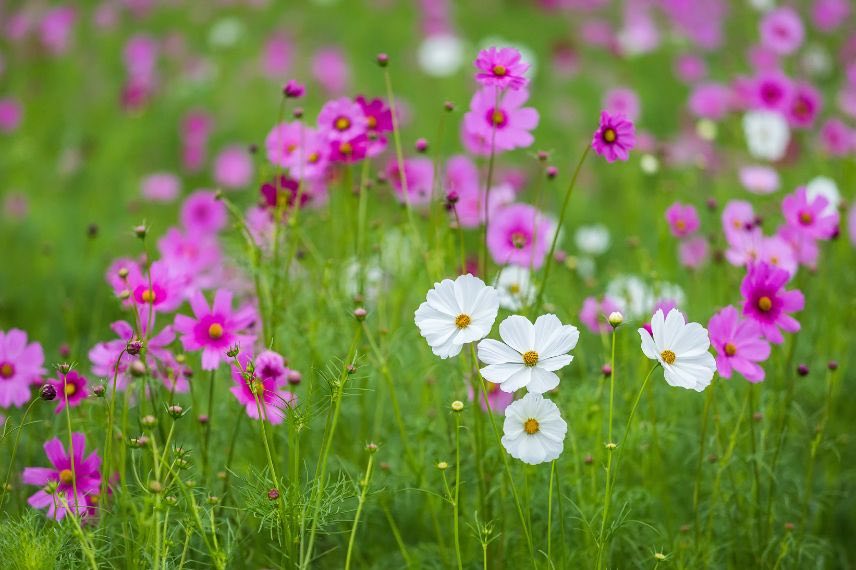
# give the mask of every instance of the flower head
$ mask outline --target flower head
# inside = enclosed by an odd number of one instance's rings
[[[457,355],[465,344],[479,340],[489,334],[498,313],[499,299],[495,289],[478,278],[468,274],[460,276],[454,281],[447,279],[435,284],[434,288],[428,292],[426,299],[415,312],[415,322],[421,333],[431,347],[435,355],[445,358]]]
[[[677,309],[670,309],[668,316],[664,316],[663,310],[659,309],[652,317],[650,334],[645,328],[638,329],[642,343],[642,350],[646,357],[657,361],[663,367],[665,379],[669,385],[694,390],[701,392],[709,385],[716,370],[714,358],[709,351],[710,342],[707,330],[697,323],[686,323],[683,314]]]
[[[537,209],[527,204],[516,203],[499,209],[491,219],[487,231],[487,245],[494,262],[502,265],[509,264],[538,269],[543,265],[556,229],[555,223]]]
[[[665,216],[673,235],[680,238],[683,238],[691,235],[697,231],[699,227],[699,218],[696,209],[691,205],[686,205],[676,202],[665,211]]]
[[[567,423],[563,420],[556,404],[537,393],[528,393],[521,399],[516,401],[506,408],[503,430],[502,444],[511,456],[528,464],[534,465],[557,459],[563,451],[563,442],[567,432]]]
[[[270,351],[264,351],[254,361],[251,353],[243,352],[237,356],[240,367],[232,366],[232,377],[235,384],[230,390],[239,402],[245,406],[247,415],[254,419],[262,418],[273,424],[280,424],[284,418],[283,408],[296,400],[296,395],[281,388],[287,384],[287,376],[289,371],[284,365],[284,360],[280,354]]]
[[[810,199],[805,187],[799,187],[791,194],[785,197],[782,202],[782,210],[786,223],[807,237],[815,239],[830,239],[837,231],[839,220],[838,212],[833,208],[831,213],[828,209],[829,201],[822,195],[816,195]]]
[[[634,124],[622,115],[612,115],[606,111],[601,111],[600,124],[593,136],[592,148],[610,163],[616,160],[627,160],[630,152],[636,144]]]
[[[386,169],[387,176],[399,202],[414,205],[424,205],[431,201],[433,188],[434,166],[431,159],[422,157],[404,159],[403,168],[399,168],[399,162],[394,159],[389,162]]]
[[[780,7],[766,13],[760,24],[761,39],[763,45],[777,54],[788,55],[797,50],[802,43],[805,35],[803,24],[798,13],[792,7]]]
[[[210,191],[200,190],[188,196],[183,203],[181,211],[181,219],[183,227],[192,233],[205,234],[215,234],[225,227],[227,220],[226,206],[216,198],[215,193]]]
[[[784,291],[784,287],[791,275],[784,270],[764,262],[751,264],[741,284],[740,290],[744,299],[743,314],[758,323],[764,336],[772,343],[781,343],[784,339],[779,329],[789,332],[798,332],[801,324],[788,314],[802,310],[804,306],[804,296],[800,290]]]
[[[513,48],[507,47],[503,48],[491,47],[479,52],[474,64],[477,69],[476,79],[482,86],[518,90],[525,88],[528,82],[524,75],[529,68],[528,64],[522,61],[521,53]]]
[[[743,128],[750,154],[755,158],[773,161],[780,160],[784,155],[790,139],[790,131],[786,119],[778,112],[766,110],[747,112],[743,118]]]
[[[59,414],[65,407],[67,402],[70,407],[78,406],[87,397],[87,379],[75,370],[71,370],[65,375],[61,374],[55,379],[49,380],[49,383],[55,388],[58,395],[55,413]]]
[[[256,337],[246,331],[256,321],[256,312],[252,306],[245,306],[234,312],[232,308],[232,292],[224,289],[218,289],[215,294],[213,304],[209,306],[202,292],[195,292],[189,299],[194,316],[176,315],[174,329],[181,334],[181,342],[186,351],[202,350],[202,369],[213,370],[222,362],[226,360],[226,352],[229,347],[238,344],[245,347],[251,346]]]
[[[480,142],[480,154],[489,154],[492,148],[496,151],[507,151],[512,149],[529,147],[535,140],[531,132],[537,127],[539,122],[539,113],[532,107],[523,107],[529,96],[527,89],[506,92],[497,98],[496,90],[484,88],[475,93],[470,103],[470,110],[465,114],[462,127],[466,135]]]
[[[521,315],[513,315],[503,320],[499,327],[499,333],[503,343],[492,339],[483,339],[478,346],[478,358],[488,365],[479,371],[486,380],[500,385],[500,389],[505,392],[512,392],[525,387],[529,392],[542,393],[558,386],[560,377],[554,372],[571,363],[574,357],[567,353],[575,347],[579,338],[579,331],[572,325],[563,325],[554,314],[546,314],[537,318],[534,324]]]
[[[764,371],[758,363],[766,360],[770,354],[770,346],[763,336],[759,325],[753,320],[741,318],[736,308],[729,305],[713,316],[708,324],[711,343],[717,352],[716,361],[717,370],[722,377],[730,379],[733,370],[738,372],[751,382],[759,382],[763,380],[765,375]]]
[[[318,128],[326,133],[329,140],[334,141],[347,141],[366,134],[368,126],[368,120],[360,104],[345,97],[327,102],[321,110],[318,117]]]
[[[30,398],[30,384],[40,384],[42,377],[46,372],[43,367],[44,357],[42,346],[38,342],[27,343],[27,333],[18,329],[11,329],[5,332],[0,329],[0,407],[23,406]]]
[[[511,311],[516,311],[530,304],[534,299],[535,289],[531,280],[530,272],[528,268],[517,266],[506,266],[500,272],[497,278],[496,285],[499,297],[500,306]]]

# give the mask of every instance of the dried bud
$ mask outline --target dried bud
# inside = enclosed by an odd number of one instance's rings
[[[209,496],[207,500],[208,504],[213,505],[214,505],[218,504],[220,500],[218,497],[214,496]]]
[[[827,366],[828,370],[833,371],[837,370],[838,369],[838,365],[837,361],[833,360],[830,360],[827,364]]]
[[[450,101],[446,101],[445,103],[444,101],[444,109],[448,112],[454,111],[455,107],[454,103]]]
[[[159,481],[153,480],[151,481],[150,481],[148,485],[149,489],[152,493],[157,494],[161,493],[163,491],[163,487],[161,483]]]
[[[51,384],[44,384],[41,388],[39,393],[42,400],[47,401],[51,401],[55,399],[57,394],[56,388]]]
[[[461,412],[464,408],[464,404],[461,400],[456,400],[451,403],[451,407],[452,411],[457,412]]]
[[[135,360],[130,364],[129,369],[132,376],[138,377],[142,377],[146,372],[145,364],[140,360]]]
[[[378,65],[383,68],[387,67],[389,62],[389,56],[385,53],[381,53],[377,55],[376,60]]]
[[[87,228],[87,237],[91,239],[95,239],[98,235],[99,228],[97,224],[93,223],[90,223]]]
[[[453,206],[459,201],[460,197],[458,192],[454,190],[450,190],[446,195],[446,202],[449,206]]]
[[[593,462],[593,456],[589,454],[587,454],[584,458],[584,463],[587,465],[591,465]]]
[[[251,154],[257,154],[259,149],[258,145],[254,143],[253,143],[248,146],[248,152]]]
[[[350,375],[351,375],[357,372],[357,367],[355,365],[351,364],[349,364],[346,369],[347,373]]]

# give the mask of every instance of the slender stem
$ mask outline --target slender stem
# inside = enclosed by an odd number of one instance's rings
[[[714,391],[716,383],[714,382],[711,386],[706,395],[699,439],[698,459],[693,494],[693,510],[695,518],[695,531],[696,549],[700,547],[701,527],[699,517],[699,502],[701,482],[702,469],[704,458],[704,451],[710,407],[713,400]]]
[[[208,413],[205,428],[203,448],[203,471],[207,473],[209,443],[211,431],[212,418],[214,406],[213,407],[214,397],[214,390],[216,371],[216,369],[211,371],[209,383]]]
[[[103,464],[100,497],[104,501],[107,496],[107,490],[110,471],[110,466],[112,462],[112,441],[114,437],[113,429],[114,425],[116,396],[119,368],[122,358],[127,349],[123,349],[118,356],[114,369],[114,373],[111,390],[111,396],[108,415],[107,428],[105,439],[104,452],[104,460]],[[107,517],[99,517],[99,521],[104,521]],[[125,435],[123,432],[123,441]]]
[[[493,117],[499,106],[500,90],[497,86],[495,93],[495,102],[493,110],[491,114],[492,120],[490,151],[486,181],[483,208],[484,223],[482,227],[482,242],[480,270],[483,277],[487,280],[488,258],[488,238],[489,212],[490,214],[489,202],[490,194],[493,181],[493,177],[495,162],[495,140],[497,125]]]
[[[557,460],[553,460],[551,463],[550,477],[548,491],[548,507],[547,530],[547,557],[548,563],[551,561],[552,529],[552,515],[553,509],[552,505],[553,501],[553,487],[555,476]]]
[[[375,450],[369,450],[369,459],[367,465],[365,477],[359,482],[362,487],[354,520],[350,535],[346,557],[345,565],[345,569],[349,570],[351,565],[351,560],[355,539],[360,517],[366,500],[371,479],[374,455]]]
[[[563,200],[556,228],[554,232],[552,242],[545,261],[544,273],[536,298],[534,307],[536,313],[540,308],[543,296],[549,276],[553,261],[555,251],[560,234],[566,210],[572,193],[582,166],[590,151],[591,145],[587,145],[578,162]]]
[[[453,504],[453,517],[454,539],[458,569],[462,570],[463,566],[460,544],[459,519],[460,501],[460,435],[461,423],[460,412],[454,412],[455,420],[455,444],[456,448],[455,463],[455,484]]]

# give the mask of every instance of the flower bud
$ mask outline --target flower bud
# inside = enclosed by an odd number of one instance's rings
[[[441,461],[436,464],[437,469],[443,471],[445,471],[449,466],[447,462],[445,461]]]
[[[97,397],[104,397],[106,392],[105,386],[103,384],[99,384],[94,386],[92,390],[94,395]]]
[[[300,384],[302,379],[301,373],[295,370],[290,370],[287,376],[287,380],[290,385],[295,385],[295,386]]]
[[[809,373],[809,369],[807,365],[805,364],[799,364],[797,368],[797,374],[802,377],[806,377]]]
[[[305,91],[305,87],[293,79],[290,79],[283,88],[283,93],[286,98],[291,98],[296,99],[302,97]]]
[[[165,503],[170,506],[174,506],[176,505],[178,501],[176,497],[172,495],[170,495],[164,498]]]
[[[70,372],[71,368],[70,364],[66,362],[65,362],[58,364],[57,369],[60,374],[66,375]]]
[[[163,490],[163,486],[159,481],[153,480],[149,482],[148,487],[151,492],[155,494],[160,494]]]
[[[126,352],[131,355],[134,356],[138,355],[142,349],[143,345],[142,340],[134,338],[127,342],[126,348]]]
[[[130,364],[129,369],[132,376],[139,377],[144,376],[146,371],[145,364],[140,360],[135,360]]]
[[[200,424],[204,425],[208,423],[209,419],[207,415],[199,415],[197,419],[197,420]]]
[[[366,309],[362,307],[358,307],[353,311],[353,315],[356,320],[361,322],[365,320],[367,313]]]
[[[229,358],[233,358],[237,357],[240,352],[240,348],[238,344],[231,346],[230,346],[226,353],[227,357]]]
[[[615,311],[610,313],[608,317],[608,321],[610,325],[614,328],[622,324],[623,320],[623,316],[621,312]]]
[[[157,423],[157,419],[152,415],[144,415],[140,420],[141,425],[145,427],[154,427]]]
[[[464,408],[464,404],[461,400],[456,400],[451,403],[451,407],[452,411],[457,412],[461,412]]]
[[[50,384],[44,384],[41,388],[39,393],[42,400],[47,401],[51,401],[55,399],[57,394],[56,388]]]
[[[346,369],[346,370],[349,375],[353,375],[357,371],[357,367],[355,365],[351,364],[349,364]]]
[[[138,225],[133,228],[134,233],[137,237],[141,239],[145,239],[147,233],[147,229],[145,225]]]
[[[372,442],[371,442],[366,445],[366,451],[367,451],[371,454],[372,454],[376,453],[378,449],[378,445]]]
[[[558,170],[557,167],[551,165],[547,167],[545,171],[547,178],[551,180],[555,178],[558,174]]]
[[[427,140],[423,138],[418,138],[415,143],[415,150],[420,153],[425,153],[428,149],[429,146]]]
[[[610,377],[612,374],[612,367],[608,364],[604,364],[601,369],[602,375],[606,378]]]
[[[274,501],[280,498],[280,494],[277,488],[271,488],[267,493],[267,496],[269,500]]]
[[[168,412],[175,420],[183,416],[184,411],[181,405],[173,405],[168,407]]]
[[[830,360],[827,364],[827,366],[828,370],[833,371],[837,370],[838,369],[838,365],[837,361],[833,360]]]
[[[387,67],[389,62],[389,56],[385,53],[381,53],[377,55],[376,60],[378,65],[383,68]]]

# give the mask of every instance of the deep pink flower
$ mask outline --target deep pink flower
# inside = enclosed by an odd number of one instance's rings
[[[207,370],[215,370],[221,362],[227,361],[226,352],[230,346],[238,345],[245,348],[252,346],[256,336],[245,333],[257,319],[255,309],[248,304],[236,311],[232,310],[232,292],[227,290],[217,289],[213,303],[210,307],[201,291],[194,293],[189,299],[194,318],[184,315],[176,315],[174,329],[181,334],[181,341],[185,350],[190,351],[202,350],[202,369]]]
[[[600,300],[596,297],[591,296],[586,298],[583,303],[579,316],[580,321],[590,332],[600,334],[609,332],[612,328],[607,319],[610,313],[621,310],[618,301],[605,294]]]
[[[781,343],[784,339],[779,329],[792,333],[800,330],[800,323],[788,314],[804,309],[804,296],[800,290],[785,291],[784,286],[791,276],[786,271],[762,262],[750,265],[740,287],[741,294],[744,299],[743,314],[757,322],[764,336],[772,343]]]
[[[282,356],[272,351],[264,351],[253,361],[252,354],[243,352],[238,355],[239,368],[233,364],[232,369],[232,377],[235,384],[230,390],[239,402],[244,405],[248,416],[254,419],[259,419],[261,410],[261,416],[272,424],[280,424],[284,418],[284,408],[297,399],[295,395],[281,388],[286,385],[289,369],[285,367]],[[248,370],[248,366],[253,363],[252,374]]]
[[[332,141],[348,141],[366,133],[368,128],[368,120],[360,104],[346,97],[329,101],[322,107],[318,117],[318,128],[327,135],[328,139]]]
[[[700,225],[699,218],[695,207],[675,202],[665,211],[665,217],[669,225],[671,233],[676,237],[683,238],[694,234],[698,229]]]
[[[181,189],[181,180],[175,175],[168,172],[158,172],[149,175],[141,181],[141,193],[144,199],[154,202],[168,203],[174,201],[180,193]]]
[[[294,208],[299,195],[299,207],[317,207],[324,204],[327,198],[327,187],[322,181],[314,180],[304,180],[302,187],[298,180],[291,178],[286,175],[280,175],[278,187],[275,179],[263,183],[260,188],[262,199],[262,205],[269,210],[275,209],[279,200],[284,198],[287,207],[285,213]]]
[[[526,88],[505,92],[497,99],[496,89],[484,88],[476,92],[471,100],[469,110],[464,116],[463,127],[467,134],[483,141],[489,154],[492,144],[494,151],[505,151],[529,146],[535,141],[530,131],[535,129],[539,122],[539,113],[533,108],[523,106],[530,96]]]
[[[212,127],[212,120],[208,114],[202,111],[195,110],[188,113],[182,120],[181,127],[182,149],[182,159],[184,168],[191,172],[196,172],[202,168],[206,159],[208,138]]]
[[[811,85],[806,83],[797,83],[794,88],[790,103],[786,111],[786,116],[789,122],[792,127],[802,129],[811,127],[821,110],[823,101],[821,93]]]
[[[708,331],[711,343],[717,354],[716,359],[717,370],[722,377],[731,378],[733,371],[737,371],[752,383],[763,381],[765,376],[764,370],[758,363],[766,360],[770,354],[770,345],[763,337],[760,327],[756,321],[741,318],[736,308],[729,305],[713,316],[708,324]]]
[[[217,185],[225,189],[238,189],[246,186],[252,181],[253,173],[253,164],[252,159],[246,149],[240,145],[234,145],[226,148],[217,155],[214,162],[214,179]]]
[[[504,48],[490,47],[479,52],[474,64],[478,71],[475,78],[482,86],[501,89],[519,90],[525,88],[528,82],[524,75],[529,68],[528,64],[522,61],[520,52],[513,48]]]
[[[218,200],[214,192],[205,190],[199,190],[189,195],[185,200],[181,209],[181,220],[183,227],[191,233],[208,234],[215,234],[225,227],[228,218],[226,207],[222,201]]]
[[[414,205],[423,205],[429,203],[432,197],[434,166],[432,160],[424,157],[415,157],[404,160],[402,176],[397,160],[391,159],[386,168],[386,174],[399,202]]]
[[[754,80],[754,86],[752,106],[757,109],[764,109],[786,113],[790,108],[794,95],[795,89],[792,80],[779,71],[770,71],[759,74]]]
[[[815,239],[829,239],[836,234],[839,221],[839,216],[837,210],[828,211],[827,207],[830,202],[820,194],[809,200],[805,187],[799,187],[793,193],[786,196],[782,202],[782,211],[787,224],[797,229],[806,236]]]
[[[697,269],[706,263],[709,256],[709,247],[708,240],[702,236],[694,236],[684,240],[679,244],[678,251],[679,262],[685,267],[692,269]]]
[[[393,131],[392,111],[385,103],[383,99],[377,98],[369,101],[364,96],[358,96],[355,101],[360,105],[367,120],[367,132],[371,136],[369,140],[368,152],[368,156],[372,157],[377,156],[385,150],[387,145],[387,140],[384,133]]]
[[[856,144],[856,131],[851,130],[847,125],[838,119],[833,118],[826,121],[821,128],[820,133],[820,144],[823,150],[831,156],[842,157],[849,154]]]
[[[95,450],[84,459],[86,440],[84,433],[74,432],[71,438],[70,456],[66,454],[65,448],[59,438],[51,439],[44,444],[44,450],[53,468],[29,467],[24,469],[22,479],[25,484],[41,486],[42,488],[28,499],[29,505],[37,509],[47,508],[47,516],[57,520],[62,520],[68,512],[84,515],[89,513],[90,506],[94,505],[93,496],[98,494],[101,483],[101,459]]]
[[[283,88],[283,94],[288,98],[295,99],[300,98],[304,95],[305,91],[305,86],[293,79],[290,79]]]
[[[732,91],[728,86],[717,83],[705,83],[695,86],[690,96],[688,104],[690,110],[696,117],[714,120],[721,120],[728,114],[732,106]]]
[[[592,148],[610,163],[616,160],[627,160],[630,152],[635,145],[635,129],[633,124],[621,115],[613,116],[606,111],[602,111],[599,128],[595,131],[592,141]]]
[[[22,406],[30,400],[30,384],[41,383],[41,378],[46,372],[43,367],[44,361],[44,354],[41,346],[38,342],[27,343],[27,335],[24,331],[17,329],[11,329],[5,332],[0,329],[0,407]]]
[[[770,11],[765,14],[760,24],[761,39],[764,46],[781,55],[789,55],[798,49],[802,43],[805,35],[803,24],[797,11],[790,7],[781,7]]]
[[[812,20],[818,30],[829,32],[833,31],[846,22],[850,14],[850,5],[849,0],[815,0],[812,5],[811,12]]]
[[[165,261],[161,260],[151,264],[148,272],[140,271],[128,276],[125,281],[134,303],[141,307],[151,306],[154,311],[161,312],[170,312],[178,308],[184,300],[181,279],[169,266]]]
[[[22,109],[20,104],[17,100],[10,98],[0,99],[0,132],[7,133],[11,133],[17,130],[20,124],[22,115]]]
[[[487,246],[493,260],[500,265],[510,264],[538,269],[542,266],[556,230],[555,223],[535,208],[527,204],[518,203],[501,208],[491,217],[487,230]]]
[[[739,179],[744,188],[751,193],[764,195],[776,192],[779,188],[780,184],[780,178],[777,170],[773,167],[757,165],[743,166],[739,171]]]
[[[329,158],[331,162],[346,163],[356,163],[366,158],[370,143],[368,138],[365,134],[361,134],[349,140],[331,140],[329,144]]]
[[[65,407],[67,399],[69,407],[77,407],[87,397],[87,379],[75,370],[72,370],[66,375],[59,374],[58,378],[47,380],[57,391],[55,414],[60,414]]]

